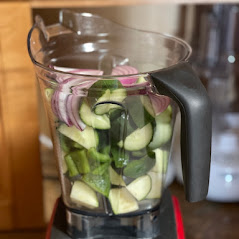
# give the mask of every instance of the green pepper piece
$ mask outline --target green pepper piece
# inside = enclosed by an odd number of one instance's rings
[[[102,149],[102,154],[109,155],[110,153],[110,147],[111,149],[110,145],[107,146]]]
[[[97,175],[103,175],[106,171],[106,169],[107,171],[109,167],[109,163],[106,163],[102,164],[94,169],[92,172],[92,174]]]
[[[127,152],[120,148],[112,148],[111,151],[115,165],[116,168],[121,168],[127,165],[127,164],[129,160],[129,156],[128,152]]]
[[[84,149],[84,147],[78,143],[73,141],[72,142],[72,147],[79,149]]]
[[[102,163],[109,162],[111,161],[111,159],[109,155],[97,152],[96,148],[93,148],[93,147],[89,149],[87,153],[88,158],[98,161]]]
[[[68,138],[61,134],[59,134],[60,142],[62,150],[66,153],[69,153],[70,151],[70,146],[68,140],[69,142]]]
[[[72,155],[66,155],[65,158],[66,164],[69,171],[69,176],[72,177],[79,175],[79,173],[75,164],[71,156]]]
[[[73,141],[67,137],[62,134],[59,134],[60,141],[62,150],[66,153],[68,154],[69,153],[76,148],[79,149],[84,149],[84,147],[79,144],[78,143]]]
[[[110,181],[109,172],[107,171],[102,175],[94,175],[90,173],[83,175],[82,180],[92,188],[96,191],[107,197],[109,196],[110,187],[111,185]]]
[[[87,155],[86,154],[86,150],[76,150],[78,151],[74,151],[69,154],[72,158],[72,159],[74,162],[78,170],[81,174],[89,173],[90,171],[90,165],[88,161]]]

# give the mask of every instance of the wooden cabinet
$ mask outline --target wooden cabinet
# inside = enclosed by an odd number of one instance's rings
[[[35,76],[32,65],[28,56],[26,41],[28,32],[32,24],[30,5],[26,2],[2,2],[0,5],[0,230],[28,228],[39,227],[44,225],[43,216],[43,205],[42,182],[40,158],[38,138],[39,130],[37,110],[37,97]]]

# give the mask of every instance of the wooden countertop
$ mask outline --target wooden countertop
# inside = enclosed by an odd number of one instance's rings
[[[183,187],[177,183],[173,183],[170,187],[171,193],[177,197],[180,203],[181,210],[183,217],[184,227],[186,239],[239,239],[239,203],[219,203],[207,201],[206,200],[198,203],[189,203],[185,201],[184,196]]]
[[[181,210],[183,219],[185,234],[186,239],[239,239],[239,203],[234,203],[230,204],[205,201],[198,203],[189,203],[184,200],[184,196],[183,187],[177,183],[173,183],[170,187],[171,193],[177,197],[180,203]],[[31,230],[8,232],[4,232],[0,233],[0,239],[26,239],[30,238],[39,239],[45,239],[45,229]]]

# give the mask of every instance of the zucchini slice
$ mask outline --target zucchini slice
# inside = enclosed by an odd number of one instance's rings
[[[110,126],[110,121],[107,115],[106,114],[102,115],[96,115],[93,111],[92,113],[90,106],[86,103],[88,102],[84,101],[83,102],[80,108],[79,113],[82,120],[85,124],[92,127],[96,129],[110,129],[111,125]]]
[[[168,151],[159,149],[155,149],[154,151],[155,153],[155,157],[156,161],[154,167],[150,170],[153,172],[165,174],[167,172],[168,158],[169,154]]]
[[[127,213],[138,210],[139,208],[138,204],[136,200],[125,187],[121,188],[115,188],[110,190],[109,196],[109,200],[111,204],[112,209],[115,215],[120,214]]]
[[[97,105],[95,109],[95,114],[100,115],[102,115],[108,112],[109,110],[109,106],[111,105],[107,104],[99,104],[101,105]],[[110,89],[107,89],[103,95],[97,100],[96,104],[104,101],[109,101],[110,99],[110,94],[111,96]]]
[[[136,179],[132,182],[126,187],[129,192],[139,201],[140,201],[146,198],[146,197],[149,193],[151,189],[152,185],[152,181],[150,176],[149,175],[145,175]]]
[[[146,199],[152,199],[161,198],[162,190],[162,175],[161,173],[149,172],[148,174],[151,178],[152,182],[152,186],[150,191],[146,197]]]
[[[126,185],[121,175],[119,175],[110,165],[109,170],[109,172],[111,184],[119,186],[126,186]]]
[[[161,122],[157,123],[156,121],[156,126],[153,137],[152,141],[149,145],[150,148],[153,149],[159,148],[161,146],[166,143],[171,139],[172,135],[172,126],[170,124],[160,123]]]
[[[148,96],[141,95],[140,98],[141,101],[144,107],[150,115],[154,118],[155,118],[155,115],[153,107],[151,102]]]
[[[97,100],[96,104],[101,102],[108,101],[112,101],[120,103],[126,98],[127,94],[126,90],[124,89],[116,89],[111,92],[110,91],[108,88],[103,95]],[[110,110],[118,108],[122,108],[120,106],[116,104],[105,103],[96,106],[95,113],[98,115],[102,115],[109,112]]]
[[[74,141],[81,145],[85,148],[88,149],[92,147],[97,147],[98,143],[99,143],[98,135],[92,127],[88,127],[88,126],[83,130],[85,131],[81,131],[74,126],[69,127],[65,124],[61,124],[58,128],[58,131],[62,134]]]
[[[126,137],[124,143],[121,140],[118,144],[119,147],[123,147],[121,146],[124,145],[124,148],[129,151],[137,151],[142,149],[146,147],[150,142],[152,138],[153,134],[153,129],[151,124],[149,123],[142,128],[141,129],[139,128]]]
[[[79,181],[75,181],[72,187],[70,197],[73,202],[80,206],[84,206],[91,209],[99,207],[99,204],[97,196],[94,190],[92,189],[87,185],[83,182]]]

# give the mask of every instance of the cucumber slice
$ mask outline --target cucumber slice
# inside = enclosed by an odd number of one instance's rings
[[[71,156],[70,155],[66,155],[65,157],[65,161],[69,172],[69,176],[71,177],[75,177],[75,176],[79,175],[79,172]]]
[[[152,186],[152,181],[150,176],[149,175],[145,175],[136,179],[132,182],[126,187],[129,192],[139,201],[140,201],[146,198],[146,197],[150,191]]]
[[[122,88],[123,89],[119,88],[121,89],[116,89],[111,92],[110,100],[118,102],[123,102],[124,98],[125,99],[127,95],[126,89]]]
[[[167,172],[168,159],[168,155],[169,155],[168,151],[159,149],[156,149],[154,150],[155,154],[156,161],[154,166],[151,170],[152,172],[161,173],[163,174]]]
[[[111,189],[109,195],[109,200],[111,204],[112,209],[114,213],[114,214],[118,215],[119,214],[127,213],[138,210],[139,208],[138,204],[136,200],[129,192],[124,186],[123,188],[119,188]]]
[[[162,175],[161,173],[149,172],[148,174],[151,178],[152,182],[152,186],[150,191],[146,197],[146,199],[152,199],[161,198],[162,190]]]
[[[142,149],[148,145],[152,139],[153,133],[152,125],[150,123],[140,129],[139,128],[129,135],[126,138],[124,142],[119,142],[119,146],[120,148],[123,143],[125,149],[129,151],[137,151]]]
[[[140,83],[147,82],[143,76],[140,76],[136,82],[136,83]]]
[[[97,147],[99,140],[98,135],[92,127],[85,126],[87,127],[83,130],[85,131],[81,131],[74,126],[69,127],[65,124],[61,124],[58,128],[58,131],[62,134],[66,136],[72,140],[83,146],[84,148],[88,149],[92,147]]]
[[[96,104],[105,101],[112,101],[120,103],[126,98],[127,94],[127,93],[125,89],[119,89],[113,90],[111,93],[109,89],[107,89],[103,95],[103,96],[98,99],[96,103]],[[116,104],[104,103],[106,104],[97,105],[95,111],[95,112],[97,115],[101,115],[107,113],[111,110],[114,109],[120,108],[122,107]]]
[[[103,104],[96,106],[95,110],[95,114],[100,115],[107,113],[109,110],[109,106],[111,105],[107,104]],[[110,99],[110,97],[111,93],[109,89],[107,89],[103,95],[97,100],[96,104],[104,101],[109,101]]]
[[[154,118],[155,116],[154,110],[151,102],[148,96],[145,96],[141,95],[140,98],[141,102],[148,113]]]
[[[172,119],[172,107],[170,104],[165,111],[156,116],[156,118],[155,118],[157,123],[170,123]]]
[[[137,160],[134,160],[130,161],[124,169],[123,172],[124,175],[131,178],[137,178],[144,175],[154,167],[155,163],[155,158],[151,158],[147,155],[142,158]]]
[[[83,182],[79,181],[75,181],[72,187],[70,197],[73,202],[80,206],[84,206],[91,209],[99,207],[99,204],[97,196],[95,192],[87,185]]]
[[[121,175],[119,175],[110,165],[109,170],[109,172],[111,184],[119,186],[126,186],[126,185]]]
[[[152,141],[149,145],[150,148],[153,149],[159,148],[161,146],[166,143],[171,139],[172,133],[172,126],[169,124],[160,123],[156,123],[156,125]]]
[[[96,129],[110,129],[110,121],[107,115],[97,115],[93,112],[92,112],[90,107],[87,103],[86,100],[84,100],[80,108],[79,113],[82,120],[86,125],[91,126]]]

